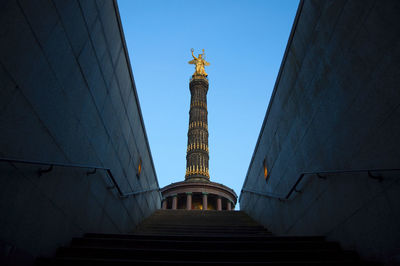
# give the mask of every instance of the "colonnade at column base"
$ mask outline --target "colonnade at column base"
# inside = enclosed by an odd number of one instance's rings
[[[237,200],[236,193],[231,189],[221,184],[200,179],[198,180],[193,180],[173,183],[163,188],[161,192],[163,196],[162,205],[162,209],[170,209],[174,210],[178,209],[195,210],[215,210],[219,211],[224,210],[234,210]]]

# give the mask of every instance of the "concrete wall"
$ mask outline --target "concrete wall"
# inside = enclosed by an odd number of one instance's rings
[[[400,27],[398,16],[400,9],[400,1],[336,1],[307,1],[301,2],[266,115],[244,184],[242,189],[269,194],[264,196],[242,191],[240,202],[241,208],[276,234],[293,235],[326,235],[328,239],[340,241],[344,248],[356,248],[365,259],[388,261],[400,256],[400,171],[380,173],[385,179],[382,183],[369,178],[367,173],[331,175],[325,180],[308,175],[298,188],[302,190],[287,201],[278,201],[273,195],[286,195],[302,172],[381,168],[400,168],[400,67]],[[269,174],[268,182],[264,180],[263,162],[265,158]]]
[[[117,7],[115,1],[75,0],[62,1],[58,0],[7,0],[0,3],[0,157],[39,161],[89,165],[110,168],[117,182],[124,192],[140,191],[159,187],[145,130]],[[123,199],[119,198],[116,189],[106,189],[111,183],[105,171],[97,171],[95,175],[85,175],[90,169],[71,167],[55,167],[54,170],[39,177],[37,171],[40,166],[20,163],[0,162],[0,233],[1,247],[11,254],[15,248],[28,256],[45,255],[54,251],[57,246],[68,243],[72,236],[78,236],[85,232],[129,232],[144,218],[160,207],[161,198],[158,190]],[[136,175],[140,159],[142,163],[142,170],[139,179]]]

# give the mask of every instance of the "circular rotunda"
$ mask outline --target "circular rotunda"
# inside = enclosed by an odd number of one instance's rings
[[[231,189],[224,185],[210,181],[192,180],[187,180],[185,181],[173,183],[165,187],[161,191],[163,198],[162,209],[176,209],[199,210],[231,210],[235,207],[237,199],[236,193]]]

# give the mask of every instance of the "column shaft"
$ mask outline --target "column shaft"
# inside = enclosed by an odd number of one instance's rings
[[[207,102],[208,80],[204,77],[196,76],[198,77],[192,79],[189,85],[191,94],[191,102],[189,114],[189,124],[186,163],[186,172],[185,179],[198,178],[209,180],[209,158],[208,141]]]
[[[208,198],[207,194],[203,194],[203,210],[207,210],[208,208]]]
[[[219,196],[217,199],[217,210],[220,211],[222,210],[222,200]]]
[[[172,205],[172,209],[175,210],[177,209],[177,195],[175,195],[173,196]]]
[[[191,193],[187,193],[186,208],[187,210],[191,210],[192,208],[192,195]]]

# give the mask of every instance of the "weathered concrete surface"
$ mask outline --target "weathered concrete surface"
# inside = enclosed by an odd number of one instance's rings
[[[400,24],[398,18],[400,11],[400,1],[305,1],[300,3],[299,9],[267,112],[243,187],[248,190],[256,190],[262,193],[285,195],[290,189],[302,172],[381,168],[400,168]],[[286,202],[248,192],[241,192],[240,207],[276,234],[321,234],[340,241],[344,247],[357,249],[364,258],[386,261],[395,260],[400,254],[400,180],[398,172],[382,173],[385,179],[382,183],[370,178],[366,173],[333,175],[324,180],[309,176],[298,187],[303,191]],[[270,176],[267,184],[264,179],[263,164],[265,158]]]
[[[69,1],[53,0],[9,0],[0,2],[0,157],[39,161],[90,165],[109,168],[124,192],[159,188],[142,117],[117,8],[115,1],[73,0]],[[87,169],[57,168],[39,178],[36,172],[38,165],[0,163],[0,233],[1,247],[17,249],[28,256],[43,255],[53,251],[59,245],[64,244],[74,236],[87,232],[127,232],[133,229],[137,223],[160,207],[161,198],[158,190],[121,200],[114,189],[106,189],[111,184],[104,171],[97,171],[96,175],[86,176]],[[138,179],[136,175],[140,159],[142,163],[142,171]]]

